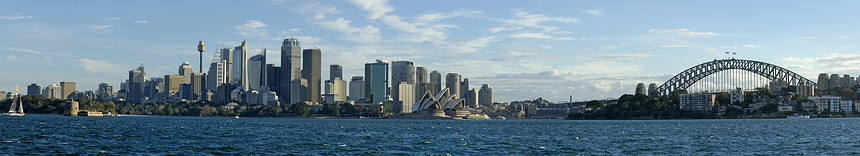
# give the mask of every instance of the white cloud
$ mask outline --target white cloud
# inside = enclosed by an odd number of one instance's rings
[[[664,48],[682,48],[695,47],[699,47],[699,45],[659,45],[655,47]]]
[[[625,46],[630,45],[630,43],[619,43],[621,44],[613,45],[602,46],[598,49],[603,50],[608,50],[615,49],[620,47],[624,47]]]
[[[319,1],[312,1],[297,10],[301,13],[311,13],[314,15],[314,19],[316,20],[320,20],[324,19],[327,14],[336,14],[340,12],[335,8],[336,7],[326,5],[322,5]]]
[[[603,12],[602,11],[593,9],[594,10],[585,10],[581,13],[589,14],[597,16],[601,16],[605,13]]]
[[[503,20],[503,25],[498,27],[491,28],[488,30],[492,33],[497,33],[503,31],[508,31],[519,30],[525,28],[532,28],[542,30],[545,32],[553,32],[557,30],[557,27],[544,25],[543,23],[548,22],[574,23],[578,23],[579,19],[575,18],[565,17],[554,17],[548,16],[541,14],[532,14],[526,11],[514,10],[515,19]]]
[[[762,48],[767,46],[761,45],[756,45],[748,44],[746,45],[742,45],[742,47],[747,48]]]
[[[322,21],[317,23],[319,25],[325,28],[337,31],[344,32],[347,37],[351,40],[357,42],[364,43],[368,43],[375,42],[380,40],[379,28],[368,25],[362,28],[353,27],[349,24],[353,21],[349,20],[346,20],[342,18],[338,18],[337,20]]]
[[[103,18],[102,21],[110,21],[121,20],[121,18],[117,17],[109,17],[107,18]]]
[[[438,13],[429,13],[420,15],[416,17],[415,16],[416,22],[421,22],[426,23],[435,22],[439,20],[456,17],[467,17],[465,18],[477,17],[477,15],[483,14],[483,11],[465,10],[458,10],[453,12],[445,13],[440,12]]]
[[[614,54],[612,55],[608,55],[600,56],[596,57],[596,59],[601,60],[605,60],[624,59],[639,59],[646,58],[654,56],[655,55],[649,54]]]
[[[691,30],[685,29],[655,29],[653,28],[648,31],[651,32],[659,34],[671,34],[683,36],[710,36],[717,35],[717,33],[711,32],[696,32]]]
[[[90,72],[91,73],[114,73],[124,71],[128,70],[124,69],[125,65],[118,64],[108,61],[102,60],[80,59],[76,59],[78,60],[73,60],[74,64]]]
[[[0,20],[14,20],[29,19],[33,18],[32,16],[16,15],[2,15],[4,16],[0,16]]]
[[[20,48],[8,47],[4,47],[4,49],[14,51],[23,52],[39,55],[43,55],[43,53],[33,50],[29,49]]]
[[[137,20],[132,22],[135,23],[147,24],[150,22],[146,20]]]
[[[600,41],[607,40],[610,38],[606,37],[602,37],[598,38],[579,38],[579,40],[584,41]]]
[[[459,43],[451,43],[450,49],[451,48],[452,49],[454,53],[464,53],[475,52],[479,50],[476,48],[481,48],[486,47],[489,43],[493,42],[498,41],[494,36],[490,36],[490,37],[479,38],[469,41]]]
[[[235,26],[236,32],[237,33],[241,35],[245,35],[249,37],[263,37],[268,35],[266,33],[269,31],[263,28],[266,27],[266,24],[256,20],[248,20],[246,23],[241,25]]]
[[[514,34],[509,36],[509,37],[514,38],[520,38],[539,39],[560,40],[576,40],[576,38],[568,37],[555,37],[547,35],[543,33],[521,33],[517,34]]]
[[[386,13],[393,11],[395,9],[387,4],[387,0],[349,0],[352,2],[360,6],[365,10],[370,11],[371,14],[369,16],[370,19],[377,19],[379,18]]]
[[[113,30],[109,29],[113,26],[111,25],[96,25],[94,26],[90,26],[84,27],[88,30],[96,33],[97,34],[105,34],[113,32]]]

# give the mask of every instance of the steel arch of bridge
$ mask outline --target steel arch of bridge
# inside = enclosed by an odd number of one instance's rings
[[[764,77],[771,81],[784,81],[787,85],[800,86],[814,86],[815,82],[807,79],[787,69],[771,64],[759,61],[735,59],[725,59],[707,62],[694,66],[676,75],[649,93],[649,95],[668,95],[679,90],[688,88],[696,82],[714,73],[731,69],[738,69],[748,71]]]

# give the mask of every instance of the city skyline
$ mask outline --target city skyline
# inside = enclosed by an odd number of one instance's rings
[[[636,1],[591,2],[547,1],[497,1],[437,2],[357,1],[264,1],[238,4],[225,1],[215,1],[198,4],[191,2],[73,2],[57,1],[50,5],[39,2],[0,2],[0,52],[3,56],[0,66],[11,70],[1,76],[0,90],[10,91],[16,83],[47,86],[65,81],[76,82],[77,90],[96,90],[101,82],[118,88],[131,70],[145,63],[147,78],[175,75],[176,67],[186,61],[193,67],[199,64],[196,48],[202,32],[208,50],[203,53],[204,69],[208,69],[215,50],[240,46],[243,38],[247,35],[249,52],[258,52],[264,48],[277,51],[284,39],[294,37],[300,39],[304,49],[322,49],[322,67],[339,63],[343,68],[343,77],[364,76],[364,64],[380,58],[392,61],[410,61],[431,71],[438,70],[443,75],[454,71],[469,79],[471,88],[480,88],[482,84],[492,84],[497,102],[542,98],[554,101],[567,101],[570,94],[576,100],[616,98],[622,94],[632,94],[637,83],[654,83],[661,84],[677,73],[703,62],[729,57],[723,53],[731,50],[737,53],[735,57],[772,63],[792,70],[811,80],[821,73],[860,75],[860,55],[856,54],[860,22],[851,19],[860,12],[850,7],[858,2],[842,1],[845,5],[819,4],[780,1],[676,2],[658,4]],[[266,62],[282,67],[279,52],[268,53]],[[229,6],[233,10],[260,10],[256,11],[218,11]],[[329,72],[328,68],[322,68],[321,74]]]

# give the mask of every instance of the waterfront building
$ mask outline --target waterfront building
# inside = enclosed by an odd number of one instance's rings
[[[492,88],[491,88],[489,84],[483,84],[479,92],[479,104],[483,106],[491,106],[494,102],[494,92]]]
[[[741,87],[738,87],[734,90],[730,91],[730,103],[733,105],[738,105],[739,103],[744,101],[744,92]]]
[[[342,66],[338,64],[332,64],[334,65],[330,65],[330,75],[329,79],[331,80],[338,79],[343,79],[342,74]]]
[[[429,84],[430,82],[433,86],[433,88],[427,90],[429,91],[433,94],[435,94],[441,91],[442,88],[441,83],[442,82],[441,73],[435,70],[431,72],[429,78]]]
[[[325,82],[325,88],[326,98],[325,102],[328,103],[338,103],[347,101],[346,88],[346,81],[342,80],[337,77],[334,77],[337,79],[327,80]]]
[[[716,97],[716,95],[712,94],[681,94],[680,97],[679,102],[680,100],[680,106],[679,106],[681,110],[696,111],[709,111],[713,110],[714,105]]]
[[[843,101],[843,97],[833,96],[811,96],[813,97],[808,97],[808,100],[812,101],[815,105],[816,111],[819,115],[827,111],[831,113],[835,113],[840,111],[841,109],[839,108],[843,105],[839,102]],[[849,99],[844,101],[849,101],[850,103]]]
[[[365,99],[372,104],[381,104],[387,100],[389,96],[388,87],[388,63],[384,60],[379,59],[373,63],[369,63],[365,64],[365,92],[366,96]]]
[[[178,74],[183,76],[184,80],[183,84],[190,84],[191,82],[192,77],[191,75],[193,72],[193,68],[190,64],[189,62],[183,62],[183,64],[179,66]]]
[[[40,96],[41,87],[38,85],[34,83],[33,83],[27,86],[27,95],[36,96]]]
[[[97,99],[112,99],[113,95],[113,86],[111,86],[106,83],[100,83],[98,88],[96,92],[95,93],[97,97]]]
[[[56,84],[52,84],[45,87],[44,88],[42,92],[42,96],[45,98],[52,99],[61,99],[60,96],[62,95],[61,90],[62,90],[61,86],[60,86]]]
[[[191,100],[193,95],[193,89],[191,85],[191,84],[186,83],[182,83],[181,85],[180,83],[179,91],[177,95],[178,99],[185,100]]]
[[[267,85],[266,60],[266,49],[264,49],[259,53],[249,58],[248,68],[249,74],[249,84],[251,90],[261,90],[261,87]]]
[[[350,81],[349,86],[349,91],[348,100],[351,101],[360,101],[365,98],[365,80],[363,76],[353,76]]]
[[[414,62],[408,61],[394,61],[391,65],[391,84],[392,88],[391,89],[392,94],[391,97],[395,103],[399,101],[414,101],[414,100],[414,95],[408,97],[413,98],[413,99],[409,99],[401,100],[401,93],[399,89],[401,83],[405,83],[414,86],[410,86],[411,90],[410,92],[414,94],[415,75],[415,71]]]
[[[306,98],[308,97],[307,94],[308,83],[306,79],[301,78],[297,78],[292,81],[290,87],[291,87],[290,91],[291,95],[290,100],[290,104],[296,104],[296,103],[308,101]]]
[[[61,93],[59,98],[62,99],[69,99],[68,97],[74,93],[76,89],[76,82],[64,81],[63,80],[60,84],[61,88]]]
[[[279,79],[281,83],[279,96],[282,103],[295,104],[291,102],[292,95],[290,91],[292,90],[291,84],[294,79],[301,78],[301,72],[300,68],[302,64],[300,59],[302,53],[299,40],[296,38],[288,38],[283,41],[281,48],[281,66],[280,79]]]
[[[636,87],[635,94],[640,94],[647,95],[646,90],[644,83],[638,83]]]
[[[397,114],[404,113],[412,113],[412,106],[415,101],[414,85],[411,84],[407,82],[400,82],[397,88],[400,88],[395,93],[399,99],[394,101],[395,105],[392,107],[393,111]]]
[[[308,81],[307,101],[314,103],[320,103],[321,99],[320,93],[321,93],[320,86],[321,88],[321,50],[317,48],[313,49],[303,49],[303,55],[302,78]]]
[[[415,68],[416,73],[415,77],[416,81],[416,84],[429,83],[428,80],[428,75],[426,67],[419,66]],[[421,94],[423,94],[422,92]]]
[[[460,90],[461,89],[460,80],[460,75],[456,73],[448,73],[446,76],[446,88],[448,88],[451,94],[454,95],[453,98],[456,99],[462,98]]]

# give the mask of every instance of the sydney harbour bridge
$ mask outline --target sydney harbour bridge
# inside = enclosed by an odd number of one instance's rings
[[[803,77],[796,73],[784,68],[772,64],[759,61],[738,59],[731,58],[711,61],[700,64],[689,68],[679,73],[658,87],[654,88],[649,88],[648,94],[653,96],[664,95],[668,95],[676,91],[682,90],[686,90],[690,93],[707,92],[723,92],[740,88],[749,90],[760,87],[776,86],[777,85],[783,87],[794,86],[796,92],[802,95],[809,96],[813,94],[814,90],[815,82]]]

